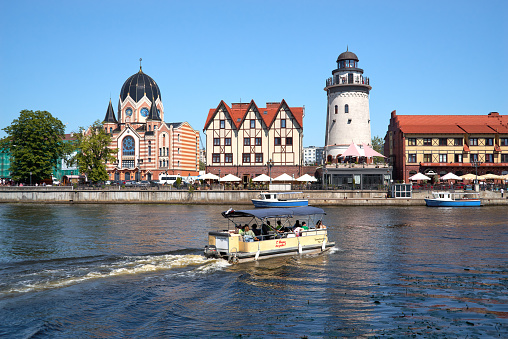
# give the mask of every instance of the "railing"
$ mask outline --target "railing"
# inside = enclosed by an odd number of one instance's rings
[[[335,77],[331,77],[326,80],[326,87],[336,85],[346,85],[350,84],[365,85],[370,85],[370,82],[368,77],[354,77],[354,79],[350,79],[349,77],[342,77],[338,79],[338,81],[337,82]]]

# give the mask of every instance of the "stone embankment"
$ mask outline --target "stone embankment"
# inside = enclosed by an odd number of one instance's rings
[[[71,187],[0,187],[0,203],[144,203],[167,204],[209,204],[232,205],[251,205],[251,199],[258,197],[260,191],[242,190],[215,190],[193,191],[170,189],[130,189],[120,188],[75,190]],[[387,198],[386,192],[380,191],[324,191],[303,191],[303,196],[309,199],[309,205],[363,206],[371,205],[416,206],[425,206],[424,198],[431,196],[429,191],[423,191],[413,192],[413,198]],[[484,191],[481,195],[483,205],[508,205],[508,199],[502,198],[500,192]]]

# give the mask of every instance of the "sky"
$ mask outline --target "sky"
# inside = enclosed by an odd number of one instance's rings
[[[95,1],[16,1],[0,0],[0,130],[10,125],[22,110],[45,110],[62,121],[68,134],[104,118],[111,97],[116,114],[120,90],[126,79],[138,71],[141,57],[143,72],[158,82],[167,122],[188,122],[205,137],[202,131],[209,109],[217,107],[222,99],[227,103],[255,101],[258,107],[265,107],[266,102],[286,101],[290,107],[305,106],[303,146],[324,146],[327,99],[324,89],[326,80],[337,66],[336,58],[348,48],[359,57],[359,66],[370,79],[371,136],[385,136],[392,110],[401,115],[437,115],[450,114],[483,115],[493,111],[508,115],[508,85],[508,1],[453,1],[376,1],[372,0],[350,1],[273,1],[199,1]]]

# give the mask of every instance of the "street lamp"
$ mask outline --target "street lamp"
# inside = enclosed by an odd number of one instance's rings
[[[474,160],[473,163],[475,167],[475,191],[479,191],[479,186],[477,190],[478,180],[478,172],[477,168],[478,170],[478,165],[482,165],[480,164],[482,163],[477,160]]]
[[[328,177],[327,176],[327,169],[325,166],[324,171],[324,175],[323,182],[325,185],[325,190],[327,190]]]
[[[269,173],[270,180],[270,184],[272,183],[271,172],[271,167],[272,167],[274,163],[273,163],[272,159],[268,159],[270,160],[267,163],[267,165]]]

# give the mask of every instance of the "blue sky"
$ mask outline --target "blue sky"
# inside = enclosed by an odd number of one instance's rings
[[[360,58],[359,65],[373,88],[370,94],[372,137],[385,135],[391,111],[396,109],[398,114],[486,114],[493,111],[508,115],[507,81],[508,77],[508,1],[240,1],[2,1],[0,16],[0,129],[9,125],[23,109],[46,110],[62,121],[70,132],[104,118],[110,97],[116,112],[120,89],[125,80],[139,70],[139,58],[143,58],[143,71],[158,83],[165,109],[165,122],[188,121],[195,129],[202,131],[208,111],[222,100],[228,103],[253,100],[259,105],[285,99],[290,106],[305,106],[304,145],[323,146],[327,100],[323,85],[336,65],[337,56],[348,48]]]

